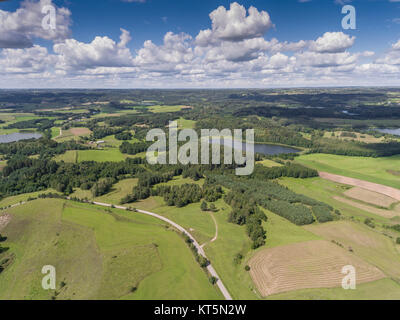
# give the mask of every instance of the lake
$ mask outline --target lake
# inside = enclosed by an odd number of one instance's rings
[[[297,153],[301,151],[301,150],[289,147],[284,146],[276,145],[261,143],[255,143],[254,145],[254,149],[255,153],[258,153],[266,155],[275,155],[282,154]],[[223,144],[228,146],[232,146],[232,140],[228,141],[221,139]],[[234,148],[240,148],[240,142],[236,141],[234,143]],[[213,143],[219,143],[219,139],[215,138],[214,138],[210,140]],[[242,150],[246,150],[246,143],[242,143]]]
[[[395,128],[393,129],[378,129],[376,130],[382,133],[389,134],[390,134],[398,136],[400,136],[400,128]]]
[[[0,143],[7,143],[14,142],[22,140],[34,139],[38,139],[42,137],[42,135],[37,133],[10,133],[12,134],[0,135]]]

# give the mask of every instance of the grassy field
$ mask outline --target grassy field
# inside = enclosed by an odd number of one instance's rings
[[[282,166],[282,165],[274,161],[267,159],[263,159],[265,160],[259,161],[256,163],[261,164],[267,167],[277,167]]]
[[[77,161],[78,155],[78,151],[74,150],[69,150],[62,154],[55,156],[55,161],[62,161],[70,163],[76,163]]]
[[[0,125],[0,135],[13,133],[21,131],[18,129],[5,129],[8,125],[23,121],[38,119],[42,118],[31,113],[14,113],[0,112],[0,119],[5,121],[5,123],[1,124]],[[35,128],[30,128],[28,129],[32,129],[33,132],[37,129]],[[52,117],[48,117],[48,119],[52,119]]]
[[[0,299],[49,299],[53,297],[60,299],[218,299],[222,297],[209,282],[206,275],[200,268],[181,237],[173,231],[164,228],[162,222],[144,215],[112,209],[111,213],[102,208],[86,204],[81,204],[50,199],[32,201],[27,205],[20,206],[6,211],[13,216],[11,221],[2,232],[7,238],[6,245],[11,249],[2,254],[10,256],[13,262],[0,276]],[[57,273],[57,291],[46,291],[41,289],[42,265],[55,265]]]
[[[13,196],[7,197],[1,200],[0,201],[0,208],[4,208],[9,206],[12,205],[18,204],[18,203],[27,201],[30,198],[37,198],[40,194],[47,193],[58,193],[56,190],[52,189],[48,189],[46,190],[37,192],[29,193]]]
[[[146,154],[145,152],[134,155],[129,155],[121,153],[118,148],[103,148],[105,149],[83,150],[78,150],[78,162],[89,161],[105,162],[107,161],[114,162],[125,161],[125,159],[130,158],[141,157],[145,158]]]
[[[245,262],[255,251],[250,251],[251,246],[251,242],[246,234],[245,227],[227,222],[230,207],[221,199],[215,205],[221,210],[214,215],[218,225],[218,238],[215,242],[205,245],[205,252],[212,262],[214,267],[223,281],[233,299],[249,299],[251,300],[260,298],[250,277],[249,273],[244,270]],[[239,252],[244,257],[241,264],[235,264],[234,259]]]
[[[200,244],[205,244],[204,248],[206,253],[231,295],[236,299],[255,299],[259,298],[254,285],[248,273],[244,269],[245,263],[238,265],[234,263],[234,258],[236,254],[241,253],[244,257],[243,262],[255,252],[250,250],[251,242],[246,234],[245,227],[234,224],[227,221],[230,208],[222,198],[214,203],[219,211],[214,214],[218,228],[218,236],[217,240],[211,243],[209,242],[215,235],[216,228],[213,220],[209,213],[202,212],[200,208],[200,203],[191,204],[183,208],[172,207],[166,206],[161,197],[150,197],[148,199],[131,204],[132,207],[157,213],[171,219],[181,225],[190,232],[198,240]],[[176,185],[184,183],[196,183],[189,179],[184,179],[177,177],[168,183],[170,185]],[[307,234],[307,231],[301,230],[302,233]],[[202,184],[202,179],[196,182]]]
[[[385,157],[381,158],[359,157],[355,157],[321,154],[311,154],[298,156],[295,161],[304,165],[317,169],[317,170],[364,180],[397,188],[400,188],[400,176],[393,174],[399,171],[400,156]]]
[[[194,129],[196,124],[196,121],[192,120],[188,120],[181,117],[177,120],[178,122],[178,127],[181,129]]]
[[[264,210],[268,218],[268,221],[263,223],[265,231],[267,229],[267,239],[266,247],[269,248],[301,242],[312,240],[317,240],[322,238],[306,230],[271,212],[266,210]]]
[[[114,161],[118,162],[119,161],[124,161],[127,157],[127,155],[123,154],[116,148],[104,148],[106,149],[92,150],[79,150],[78,153],[78,160],[79,162],[88,161],[95,161],[99,162]]]
[[[52,127],[51,130],[51,138],[53,139],[59,136],[60,134],[60,127]]]
[[[124,142],[115,138],[115,135],[111,135],[103,138],[101,140],[105,141],[105,145],[115,147],[117,148]],[[134,143],[139,141],[138,139],[134,138],[132,139],[127,141],[127,142]],[[132,133],[134,133],[133,130]]]
[[[173,106],[160,105],[156,105],[148,108],[148,110],[154,113],[163,113],[172,112],[176,112],[181,110],[183,106],[179,105]]]

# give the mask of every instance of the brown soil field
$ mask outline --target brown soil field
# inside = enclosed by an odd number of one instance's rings
[[[347,251],[350,247],[354,254],[369,263],[377,267],[390,277],[399,278],[400,276],[400,256],[392,239],[362,224],[349,221],[336,221],[322,224],[305,226],[305,229],[329,241],[333,241],[333,240],[343,246]]]
[[[92,132],[87,128],[71,128],[69,131],[75,136],[89,135]]]
[[[250,270],[250,274],[260,293],[265,296],[294,290],[316,288],[329,288],[340,287],[343,279],[345,275],[341,273],[343,267],[350,264],[356,268],[356,280],[358,284],[377,280],[385,277],[382,271],[364,261],[355,255],[337,245],[325,240],[314,240],[305,242],[276,247],[262,250],[257,253],[249,262]]]
[[[364,189],[383,194],[390,197],[400,201],[400,190],[390,187],[382,185],[361,180],[353,178],[332,174],[325,172],[318,172],[321,178],[340,183],[360,187]]]
[[[367,205],[368,204],[362,204],[343,197],[336,196],[332,198],[343,203],[345,203],[354,207],[362,210],[368,212],[387,218],[392,218],[396,216],[399,216],[400,214],[397,210],[389,210],[381,209]]]
[[[345,196],[378,206],[388,208],[394,203],[398,202],[399,201],[395,199],[385,195],[365,189],[359,187],[355,187],[345,192],[344,193]]]

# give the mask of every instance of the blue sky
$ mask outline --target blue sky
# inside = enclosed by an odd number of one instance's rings
[[[226,87],[314,86],[319,83],[323,85],[374,85],[373,81],[387,85],[399,85],[400,45],[398,50],[396,45],[400,39],[400,0],[310,0],[270,0],[238,1],[232,9],[233,1],[189,0],[170,1],[160,0],[125,1],[121,0],[23,0],[0,2],[0,17],[18,22],[0,27],[0,70],[4,74],[0,80],[0,87],[14,86],[25,87],[38,86],[83,87],[89,86],[108,87],[141,87],[188,86],[193,87],[222,86]],[[221,6],[227,10],[244,10],[247,21],[243,20],[241,34],[233,40],[224,36],[236,22],[223,20],[227,17],[221,10],[214,20],[223,27],[214,29],[209,15]],[[41,17],[40,8],[47,4],[53,5],[57,11],[58,28],[50,35],[40,31]],[[343,30],[341,8],[346,4],[354,6],[357,14],[357,30]],[[206,44],[199,45],[197,37],[202,30],[212,30]],[[255,7],[260,20],[252,19],[249,12],[249,7]],[[30,21],[22,21],[31,9],[37,15],[29,15]],[[128,40],[118,45],[122,31]],[[102,41],[93,42],[96,37],[102,37]],[[144,41],[152,41],[145,49]],[[165,43],[165,36],[169,33],[169,40]]]

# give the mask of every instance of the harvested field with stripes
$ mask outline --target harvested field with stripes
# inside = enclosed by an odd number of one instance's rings
[[[399,201],[395,199],[386,195],[375,192],[358,187],[355,187],[351,189],[344,192],[344,195],[348,197],[381,207],[389,208],[392,204],[397,202]]]
[[[341,286],[342,280],[345,275],[341,273],[343,267],[350,264],[356,268],[357,279],[357,283],[364,283],[384,278],[386,278],[382,271],[341,247],[328,241],[322,240],[313,240],[310,241],[287,245],[263,250],[258,252],[249,262],[251,276],[259,291],[263,297],[275,294],[295,290],[313,288],[332,288]]]
[[[369,205],[360,203],[343,197],[338,196],[334,196],[333,199],[349,205],[362,210],[368,212],[384,217],[389,219],[394,217],[396,216],[400,216],[400,213],[396,207],[395,210],[389,210],[377,208]]]
[[[347,221],[336,221],[323,224],[306,226],[304,228],[313,233],[322,237],[328,241],[334,241],[340,244],[346,249],[351,248],[354,254],[367,262],[376,266],[388,276],[394,278],[400,278],[400,256],[393,239],[390,238],[368,227],[364,224]]]

